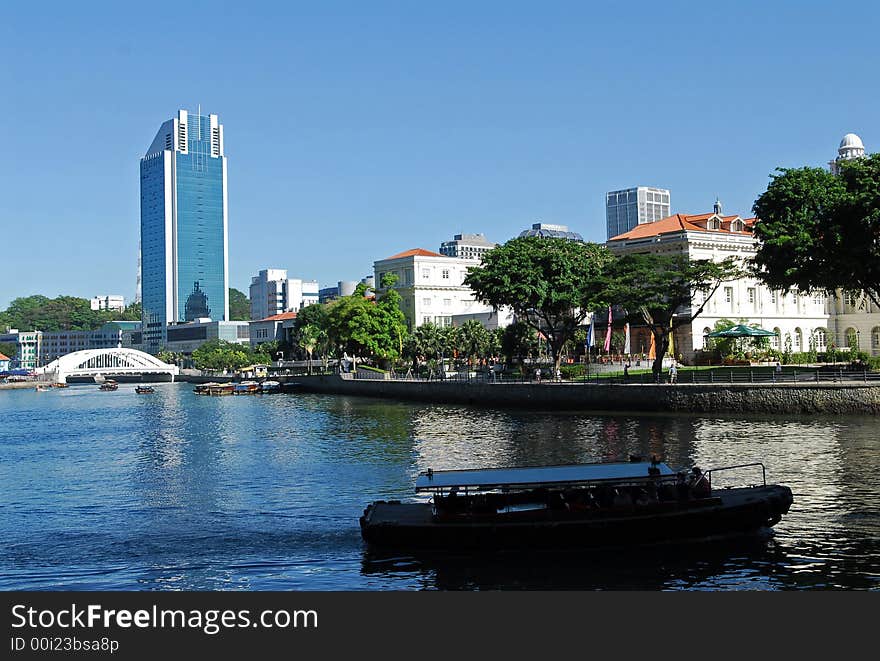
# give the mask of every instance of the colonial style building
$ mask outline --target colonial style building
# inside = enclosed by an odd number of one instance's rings
[[[746,277],[738,280],[722,283],[698,317],[676,329],[674,337],[674,352],[688,362],[692,362],[706,345],[708,333],[712,331],[717,320],[728,319],[737,322],[741,319],[777,333],[776,337],[770,338],[773,348],[795,352],[807,351],[814,346],[818,352],[824,350],[827,344],[828,317],[825,298],[822,294],[804,295],[794,291],[774,291],[753,277]],[[638,253],[683,254],[692,259],[708,259],[719,261],[731,256],[744,263],[756,253],[757,241],[752,232],[755,219],[723,214],[717,201],[713,212],[698,215],[676,214],[657,221],[640,225],[609,240],[605,245],[616,254]],[[649,342],[646,329],[634,333],[631,348],[633,352],[646,352]],[[677,314],[688,316],[704,302],[697,291],[690,309],[680,310]]]
[[[449,257],[425,249],[417,248],[400,253],[374,263],[375,280],[378,295],[383,294],[382,282],[385,275],[390,274],[397,276],[397,281],[394,287],[401,296],[401,308],[405,315],[410,329],[429,322],[442,327],[453,325],[455,316],[474,314],[474,318],[491,317],[492,309],[476,300],[471,289],[463,284],[468,268],[478,266],[481,260]]]
[[[830,329],[837,347],[847,347],[862,351],[874,356],[880,356],[880,308],[863,293],[854,294],[839,292],[829,299]],[[839,170],[839,164],[843,161],[864,157],[865,149],[860,137],[853,133],[848,133],[842,139],[839,146],[837,158],[829,162],[829,169],[836,174]]]

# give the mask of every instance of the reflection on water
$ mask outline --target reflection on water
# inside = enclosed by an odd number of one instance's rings
[[[621,589],[686,590],[878,589],[880,577],[880,420],[869,417],[707,417],[672,415],[587,415],[488,410],[315,395],[197,398],[186,384],[162,384],[149,396],[134,395],[133,386],[105,394],[88,385],[53,392],[11,391],[0,393],[0,533],[7,542],[0,550],[0,589],[329,589]],[[614,552],[419,556],[381,556],[364,549],[356,521],[366,503],[379,498],[412,498],[415,477],[421,470],[570,463],[625,458],[631,454],[658,455],[673,465],[711,467],[760,461],[766,465],[768,481],[789,484],[796,498],[791,513],[769,534],[694,546],[659,546]],[[760,470],[742,476],[760,482]]]

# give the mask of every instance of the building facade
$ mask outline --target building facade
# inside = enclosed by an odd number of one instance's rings
[[[204,343],[213,340],[220,340],[245,345],[250,345],[249,321],[231,321],[200,319],[191,322],[172,325],[167,328],[167,339],[165,347],[168,351],[176,352],[189,356]]]
[[[479,260],[454,258],[423,249],[412,249],[374,263],[375,282],[382,283],[384,276],[390,273],[398,277],[395,287],[402,299],[400,304],[410,330],[427,322],[440,326],[451,326],[455,317],[462,315],[473,315],[493,312],[492,308],[476,300],[473,291],[463,283],[469,268],[479,266]],[[381,295],[383,290],[380,284],[376,294]]]
[[[571,241],[584,242],[583,237],[578,233],[570,231],[568,226],[564,225],[544,223],[539,222],[532,225],[530,229],[525,230],[520,233],[518,237],[527,237],[532,236],[546,238],[563,238]]]
[[[632,188],[610,192],[606,193],[606,210],[607,238],[610,239],[631,230],[639,225],[653,222],[667,217],[671,215],[670,191],[666,189],[640,186]]]
[[[21,332],[16,329],[10,329],[4,333],[0,333],[0,342],[16,344],[16,351],[14,355],[10,357],[10,364],[12,368],[34,369],[40,365],[39,360],[42,344],[42,337],[43,335],[41,331],[29,331]]]
[[[252,320],[249,324],[250,343],[251,347],[255,348],[264,343],[275,341],[290,341],[297,316],[295,312],[286,312],[279,314],[270,316],[260,320]]]
[[[260,271],[257,276],[252,277],[249,293],[252,320],[261,320],[267,317],[288,312],[296,312],[308,305],[319,302],[320,294],[318,282],[313,280],[292,279],[287,277],[287,271],[283,269],[266,269]]]
[[[837,347],[846,348],[853,348],[857,351],[865,352],[872,356],[880,356],[880,308],[863,293],[850,293],[838,291],[835,296],[829,298],[830,329]],[[839,164],[844,161],[864,157],[865,149],[861,138],[853,133],[848,133],[842,139],[839,145],[837,158],[829,162],[829,169],[836,175],[839,171]]]
[[[146,352],[156,352],[166,345],[168,324],[203,318],[226,321],[229,317],[228,286],[228,247],[227,162],[224,153],[224,133],[217,115],[192,114],[180,109],[177,116],[163,123],[140,164],[141,218],[141,293],[143,309],[143,339]]]
[[[124,311],[125,308],[124,297],[120,295],[100,295],[93,297],[90,301],[90,306],[92,310],[119,311]]]
[[[57,331],[49,332],[37,331],[23,332],[13,331],[0,335],[0,342],[14,342],[18,345],[14,362],[16,366],[29,369],[40,367],[71,352],[90,349],[119,348],[126,346],[125,335],[139,331],[142,322],[134,321],[111,321],[92,331]]]
[[[782,351],[803,352],[813,348],[823,352],[828,344],[829,316],[826,311],[826,297],[820,294],[806,296],[797,292],[772,290],[755,278],[746,277],[734,281],[724,282],[708,300],[700,315],[674,331],[674,352],[688,362],[696,360],[699,352],[707,347],[708,335],[719,320],[728,319],[738,324],[740,319],[776,333],[776,337],[769,338],[772,348]],[[736,215],[722,216],[718,203],[714,212],[697,215],[678,214],[650,223],[641,225],[608,241],[606,246],[616,254],[639,253],[683,254],[694,260],[703,259],[719,261],[731,256],[744,263],[754,256],[758,243],[752,232],[755,218],[743,219]],[[635,329],[630,349],[635,353],[647,353],[650,340],[646,329]],[[677,311],[678,315],[689,316],[704,303],[701,292],[696,292],[690,308]]]
[[[439,252],[443,255],[456,258],[482,260],[483,255],[498,245],[487,240],[483,234],[479,233],[476,234],[456,234],[451,241],[446,241],[441,244]]]

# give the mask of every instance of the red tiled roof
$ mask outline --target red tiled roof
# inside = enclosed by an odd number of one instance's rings
[[[387,258],[383,261],[413,256],[440,257],[445,257],[444,255],[421,248],[414,248]]]
[[[715,232],[723,232],[739,234],[751,234],[749,230],[731,232],[729,228],[732,221],[739,217],[735,215],[727,216],[721,216],[722,225],[720,229],[711,230],[701,226],[697,223],[704,222],[716,214],[710,213],[703,214],[677,214],[649,223],[639,225],[629,231],[611,238],[611,241],[645,238],[670,233],[684,231]],[[748,219],[753,222],[743,221],[746,228],[750,228],[755,219]]]
[[[295,312],[286,312],[284,313],[278,314],[267,317],[259,321],[280,321],[293,319],[297,316]]]
[[[11,360],[10,358],[1,353],[0,354],[0,361],[4,361]]]

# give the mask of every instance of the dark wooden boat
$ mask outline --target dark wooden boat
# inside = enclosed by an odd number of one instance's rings
[[[776,525],[789,510],[794,498],[787,486],[767,485],[765,467],[759,463],[716,468],[702,473],[697,467],[690,472],[672,470],[665,462],[624,462],[523,468],[450,471],[428,471],[417,476],[416,491],[433,495],[429,502],[376,501],[367,507],[359,521],[363,537],[369,545],[380,548],[440,550],[542,548],[581,548],[709,539],[758,531]],[[712,488],[712,477],[719,472],[760,467],[762,484],[733,488]]]
[[[135,391],[138,394],[151,394],[155,392],[154,388],[150,386],[136,386]]]

